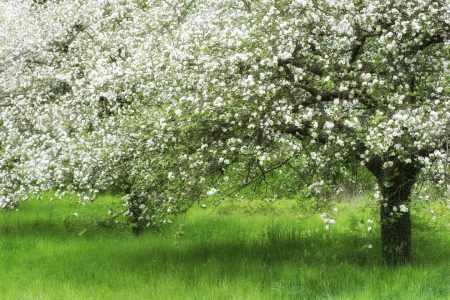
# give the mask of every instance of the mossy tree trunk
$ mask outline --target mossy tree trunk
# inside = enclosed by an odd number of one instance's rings
[[[383,161],[378,158],[371,160],[366,166],[376,177],[380,186],[382,198],[380,202],[382,254],[383,259],[387,265],[405,264],[412,261],[412,237],[411,216],[409,208],[411,200],[411,192],[421,167],[416,163],[407,164],[395,159],[392,166],[383,169]]]

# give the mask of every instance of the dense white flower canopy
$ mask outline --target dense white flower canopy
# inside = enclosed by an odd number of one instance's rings
[[[93,200],[98,192],[119,185],[125,187],[128,209],[137,200],[140,216],[149,221],[164,213],[185,211],[199,197],[229,192],[252,186],[270,186],[271,194],[294,193],[299,185],[307,186],[313,193],[330,182],[309,178],[328,172],[345,173],[350,157],[374,171],[374,162],[381,162],[379,182],[388,181],[402,165],[419,164],[423,172],[444,184],[446,180],[447,143],[450,117],[449,66],[450,1],[384,1],[232,0],[100,1],[95,0],[63,1],[12,1],[0,2],[0,158],[0,202],[4,205],[26,198],[29,193],[53,188],[78,192],[83,200]]]

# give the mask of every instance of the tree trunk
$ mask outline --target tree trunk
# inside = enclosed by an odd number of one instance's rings
[[[411,238],[412,234],[411,229],[411,219],[409,210],[406,212],[399,212],[399,206],[403,204],[407,205],[408,201],[404,201],[397,195],[391,195],[390,197],[386,194],[387,200],[381,205],[381,229],[382,255],[383,259],[387,265],[403,264],[412,261],[412,251]]]
[[[380,203],[381,227],[382,255],[383,259],[387,265],[405,264],[412,261],[412,240],[411,217],[409,209],[411,191],[417,179],[417,176],[420,170],[420,166],[414,163],[408,164],[403,163],[397,160],[392,167],[385,169],[382,168],[382,161],[379,159],[372,161],[370,166],[366,167],[376,176],[380,186],[383,199]]]

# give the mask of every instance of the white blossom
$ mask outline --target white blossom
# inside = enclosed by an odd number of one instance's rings
[[[211,196],[217,193],[219,191],[214,188],[212,188],[206,193]]]
[[[400,212],[407,212],[410,210],[403,204],[398,208],[400,208]]]

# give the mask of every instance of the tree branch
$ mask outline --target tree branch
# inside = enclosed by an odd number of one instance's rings
[[[297,67],[303,67],[307,70],[315,75],[320,76],[324,75],[323,74],[322,70],[317,66],[314,66],[308,65],[305,63],[300,59],[289,58],[289,59],[280,60],[279,63],[279,64],[283,65],[284,64],[291,64]]]
[[[245,8],[248,13],[251,13],[251,6],[249,2],[250,1],[245,0],[241,0],[244,4]]]
[[[444,43],[445,41],[445,39],[443,35],[438,34],[438,35],[433,36],[425,38],[423,38],[421,42],[423,44],[421,45],[416,45],[414,48],[415,51],[421,51],[430,46],[430,45]]]
[[[360,51],[361,48],[363,47],[366,40],[366,36],[362,36],[364,37],[360,38],[356,46],[352,48],[352,52],[351,57],[349,61],[350,64],[353,64],[356,60]]]

